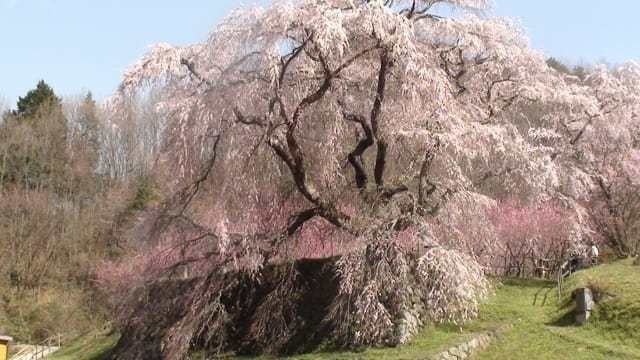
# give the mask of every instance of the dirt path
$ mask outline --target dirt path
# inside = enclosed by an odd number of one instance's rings
[[[10,360],[38,360],[42,359],[60,349],[59,347],[55,346],[29,345],[23,345],[20,351],[11,357]]]

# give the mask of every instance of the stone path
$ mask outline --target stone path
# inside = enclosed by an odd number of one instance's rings
[[[452,347],[447,350],[429,358],[429,360],[465,360],[480,350],[487,348],[490,344],[493,341],[503,333],[509,329],[509,327],[505,326],[489,332],[479,334],[475,336],[470,340],[462,344]]]

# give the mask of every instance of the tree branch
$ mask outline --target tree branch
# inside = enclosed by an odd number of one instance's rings
[[[435,157],[435,153],[440,146],[440,143],[438,139],[432,149],[426,151],[424,159],[422,163],[421,168],[419,175],[418,188],[418,204],[424,207],[424,204],[426,204],[425,195],[425,189],[426,191],[426,195],[429,196],[436,190],[436,186],[427,180],[427,176],[431,167],[433,161]],[[429,186],[428,191],[426,188],[427,182]]]
[[[364,137],[360,139],[354,150],[348,154],[348,160],[354,169],[355,175],[355,179],[358,189],[363,190],[366,186],[368,179],[362,160],[362,156],[367,149],[374,144],[373,134],[371,128],[364,117],[359,115],[348,114],[343,112],[344,118],[349,121],[355,122],[360,124],[364,133]]]
[[[370,116],[371,127],[373,135],[377,142],[377,153],[374,174],[375,181],[378,188],[382,188],[384,185],[384,181],[383,177],[386,164],[387,146],[386,142],[380,139],[378,135],[379,125],[379,119],[382,112],[382,106],[384,102],[386,91],[386,86],[388,73],[391,66],[391,60],[386,49],[384,49],[380,55],[380,68],[378,72],[378,76],[376,94]]]
[[[305,210],[293,216],[289,219],[289,223],[287,227],[287,233],[290,237],[292,235],[308,221],[320,214],[320,208],[317,207]]]

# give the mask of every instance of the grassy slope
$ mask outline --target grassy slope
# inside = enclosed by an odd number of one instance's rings
[[[98,327],[103,318],[95,313],[87,303],[88,295],[77,287],[71,286],[44,287],[37,290],[16,291],[13,287],[0,283],[0,324],[3,332],[10,335],[17,341],[25,343],[35,343],[57,334],[65,334],[69,336],[78,336]]]
[[[640,359],[640,332],[632,329],[639,329],[640,323],[640,267],[632,267],[630,259],[580,272],[569,278],[565,285],[560,302],[553,283],[525,281],[506,281],[495,299],[487,305],[481,317],[512,324],[513,328],[485,352],[478,354],[474,359],[481,360],[489,360],[523,358],[530,359]],[[574,289],[595,284],[606,289],[612,296],[603,298],[597,307],[592,322],[582,327],[571,325],[572,319],[571,293]],[[546,304],[542,300],[546,293]]]
[[[114,346],[118,339],[118,335],[107,331],[103,332],[96,332],[78,338],[65,346],[57,352],[46,358],[49,360],[102,360],[106,355]]]
[[[496,287],[495,296],[482,308],[480,318],[462,327],[442,326],[427,328],[408,345],[395,348],[371,349],[361,352],[321,352],[293,357],[298,360],[339,359],[415,359],[428,357],[463,341],[476,333],[482,332],[508,324],[513,326],[488,349],[475,356],[474,360],[530,359],[640,359],[640,267],[631,266],[631,261],[626,260],[577,273],[566,282],[562,298],[558,301],[555,283],[533,280],[506,280]],[[589,286],[597,286],[609,294],[599,304],[591,323],[583,327],[570,326],[571,313],[571,293],[575,288]],[[97,360],[101,358],[95,354],[104,353],[116,341],[116,335],[104,336],[94,338],[82,338],[51,359],[56,360],[76,359],[81,360]]]

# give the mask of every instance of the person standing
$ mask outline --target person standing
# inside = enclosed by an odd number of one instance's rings
[[[598,265],[599,250],[595,243],[592,243],[591,246],[591,265],[593,266]]]

